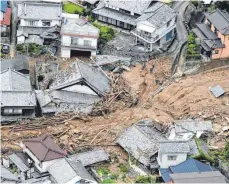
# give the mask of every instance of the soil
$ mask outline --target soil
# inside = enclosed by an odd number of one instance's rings
[[[35,137],[47,133],[53,136],[55,140],[62,148],[67,150],[72,154],[86,148],[103,147],[113,158],[117,158],[117,163],[127,162],[127,155],[115,142],[116,138],[128,127],[142,119],[151,119],[160,123],[171,124],[174,119],[191,118],[212,119],[214,125],[220,125],[219,131],[221,131],[222,125],[229,124],[225,118],[229,116],[229,100],[228,96],[229,88],[229,72],[228,68],[220,69],[201,73],[193,76],[189,76],[174,80],[174,82],[152,98],[152,93],[164,82],[170,78],[170,74],[171,62],[170,58],[160,58],[147,62],[145,70],[142,70],[142,65],[138,64],[134,67],[132,67],[130,72],[123,72],[123,76],[133,90],[138,93],[139,102],[135,107],[125,107],[107,115],[101,116],[88,116],[83,119],[66,120],[64,124],[51,125],[45,128],[41,129],[17,132],[12,130],[12,126],[1,126],[2,155],[10,154],[20,147],[16,144],[25,139],[31,137]],[[224,88],[226,93],[221,98],[215,98],[208,89],[218,84]],[[223,147],[226,138],[220,139],[213,138],[210,144],[215,145],[219,147]],[[149,71],[153,64],[154,69],[152,73]],[[65,131],[67,132],[59,137],[60,133]],[[117,170],[111,166],[111,170]]]

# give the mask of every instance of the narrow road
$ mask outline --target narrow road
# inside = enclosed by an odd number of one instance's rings
[[[15,56],[16,52],[16,40],[17,24],[18,20],[17,19],[17,1],[12,0],[10,1],[9,2],[11,6],[11,13],[12,11],[11,15],[12,17],[11,21],[12,19],[11,24],[11,39],[10,52],[10,56],[13,57]]]

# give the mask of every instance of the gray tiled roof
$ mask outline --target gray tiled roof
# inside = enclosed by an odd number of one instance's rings
[[[103,16],[114,19],[120,21],[127,23],[131,25],[136,25],[136,21],[135,23],[136,18],[134,16],[122,13],[116,10],[111,9],[106,7],[99,7],[93,10],[94,15],[95,14]]]
[[[217,9],[217,10],[213,11],[215,12],[209,13],[210,12],[205,13],[205,15],[210,22],[216,27],[218,31],[224,35],[225,35],[229,34],[229,13],[225,12],[227,11]]]
[[[186,153],[190,152],[190,150],[189,143],[186,141],[174,141],[169,140],[161,142],[160,141],[159,152],[162,153]]]
[[[109,155],[102,149],[95,149],[95,150],[84,152],[72,155],[69,158],[70,160],[75,161],[80,160],[83,165],[84,166],[88,166],[96,163],[105,161],[109,160]]]
[[[202,41],[208,46],[208,47],[212,49],[217,48],[223,48],[226,46],[224,45],[223,45],[220,38],[219,39],[209,40],[207,39]]]
[[[106,75],[99,70],[99,69],[92,66],[86,63],[79,61],[77,61],[72,64],[67,71],[61,71],[56,75],[55,75],[53,79],[53,83],[50,85],[50,89],[62,89],[71,85],[77,84],[81,81],[83,81],[95,91],[99,95],[103,95],[111,90],[110,83],[109,79],[105,76]]]
[[[35,43],[39,45],[43,45],[44,39],[37,35],[29,35],[27,39],[26,38],[25,43]]]
[[[61,4],[53,3],[35,2],[24,2],[18,4],[18,17],[22,19],[29,19],[46,20],[61,20],[62,6]]]
[[[17,71],[25,69],[25,70],[29,70],[29,64],[27,58],[24,56],[17,56],[11,59],[5,59],[1,60],[1,71],[8,70],[6,69],[11,68]]]
[[[208,172],[198,172],[186,173],[182,173],[170,174],[170,176],[172,179],[174,183],[227,183],[226,180],[226,178],[218,171],[212,171]]]
[[[212,123],[211,121],[201,121],[189,119],[185,120],[178,120],[174,121],[175,125],[175,129],[176,133],[182,133],[191,132],[196,133],[198,131],[205,131],[209,132],[213,130]]]
[[[31,91],[32,89],[30,81],[30,77],[9,68],[9,69],[6,70],[1,72],[1,91]]]
[[[133,125],[127,129],[118,137],[117,142],[117,143],[133,156],[136,159],[141,163],[147,166],[151,165],[150,164],[150,158],[158,152],[159,146],[159,141],[161,141],[165,140],[165,137],[155,128],[153,122],[148,120],[143,120],[138,123]]]
[[[14,152],[13,154],[9,156],[9,159],[21,170],[19,171],[25,172],[29,170],[29,169],[19,156],[17,156]]]
[[[5,180],[8,181],[12,181],[19,182],[19,179],[5,167],[2,165],[1,166],[1,174],[0,172],[1,178],[1,182]]]
[[[103,65],[110,64],[114,64],[118,62],[123,62],[123,63],[132,61],[131,60],[131,58],[129,57],[114,56],[112,55],[96,55],[94,60],[95,60],[97,64],[98,65],[102,66]],[[94,65],[95,67],[96,65],[96,64]]]
[[[60,160],[51,165],[48,169],[48,171],[57,183],[66,183],[74,178],[78,176],[82,178],[83,179],[91,180],[94,181],[94,179],[88,172],[84,167],[80,161],[75,162],[68,159],[68,158],[64,158]]]
[[[154,3],[151,7],[144,11],[146,12],[140,16],[136,21],[136,22],[141,21],[145,21],[145,20],[149,21],[152,25],[156,27],[160,27],[162,26],[175,17],[176,15],[175,11],[167,5],[160,2]]]
[[[213,32],[212,31],[208,25],[201,23],[203,24],[197,23],[196,25],[201,31],[205,36],[206,38],[204,39],[217,39],[218,38],[216,34]]]
[[[107,5],[112,6],[114,7],[123,9],[129,11],[139,14],[142,14],[148,7],[152,1],[150,0],[134,0],[130,1],[122,0],[108,0],[110,1],[105,1]]]

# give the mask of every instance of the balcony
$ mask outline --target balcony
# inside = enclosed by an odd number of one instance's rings
[[[74,48],[83,49],[91,50],[95,50],[98,48],[95,46],[89,45],[83,44],[85,45],[81,44],[73,43],[75,44],[71,44],[70,47]]]
[[[131,31],[132,34],[138,37],[139,37],[144,40],[151,43],[155,43],[159,38],[159,35],[155,35],[155,36],[148,35],[142,32],[137,30],[138,29],[135,29]]]

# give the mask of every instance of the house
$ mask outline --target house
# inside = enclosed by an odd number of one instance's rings
[[[6,69],[10,68],[14,70],[23,74],[29,74],[29,64],[27,58],[24,56],[18,56],[14,57],[10,59],[4,59],[0,61],[1,67],[1,71],[8,70]]]
[[[1,183],[20,183],[20,181],[17,176],[10,172],[7,168],[2,165],[1,166],[1,174],[0,172],[1,178]]]
[[[77,17],[73,18],[72,15],[69,19],[69,15],[63,14],[64,18],[64,22],[62,26],[60,34],[61,34],[61,57],[68,58],[75,56],[84,55],[91,56],[96,55],[97,45],[97,41],[99,37],[99,29],[94,26],[88,22],[89,21],[85,18],[81,18]]]
[[[174,37],[174,33],[176,25],[176,14],[174,10],[167,5],[161,2],[154,2],[148,9],[144,10],[143,14],[141,14],[141,16],[136,19],[136,28],[131,31],[131,33],[135,36],[136,40],[135,41],[136,43],[144,45],[145,50],[148,51],[152,51],[154,48],[154,43],[162,48],[171,41]]]
[[[216,10],[210,13],[209,12],[205,13],[205,19],[204,23],[200,23],[196,24],[196,28],[192,30],[199,39],[200,39],[201,47],[201,51],[200,51],[203,58],[207,60],[212,59],[219,59],[228,58],[229,56],[229,13],[223,10],[216,9]]]
[[[172,179],[171,183],[175,183],[173,184],[180,183],[227,183],[226,178],[218,171],[214,171],[210,172],[204,172],[184,173],[174,174],[170,174],[171,179]]]
[[[143,0],[137,0],[131,1],[131,3],[128,1],[121,0],[117,0],[115,1],[104,1],[100,2],[96,8],[92,11],[95,17],[100,21],[119,27],[125,29],[131,30],[136,24],[136,19],[141,16],[144,12],[150,5],[152,1],[151,0],[147,0],[141,1]]]
[[[167,139],[165,137],[163,134],[153,122],[149,120],[143,120],[128,128],[120,135],[116,141],[121,147],[131,155],[140,163],[149,168],[150,168],[154,167],[157,155],[159,148],[159,142]]]
[[[10,68],[6,70],[1,72],[1,92],[0,90],[1,96],[1,122],[8,121],[17,121],[18,119],[31,118],[35,116],[36,101],[34,91],[33,93],[32,87],[30,81],[30,77],[21,73],[18,72]]]
[[[199,172],[197,173],[207,172],[211,172],[215,170],[210,166],[211,165],[205,164],[197,160],[193,159],[189,159],[175,166],[171,166],[168,168],[160,168],[159,171],[159,175],[162,177],[163,181],[167,183],[171,183],[172,179],[170,175],[172,174],[176,174],[185,173],[189,175],[189,174]]]
[[[174,126],[171,130],[169,138],[171,140],[175,140],[173,139],[180,140],[190,140],[195,134],[198,139],[203,133],[211,132],[213,131],[212,122],[210,121],[202,121],[196,120],[189,119],[185,120],[178,120],[174,121]]]
[[[160,168],[167,168],[171,166],[177,165],[183,162],[187,159],[188,153],[190,152],[190,148],[188,142],[186,141],[162,141],[164,142],[160,142],[157,161],[158,161]]]
[[[84,152],[75,154],[70,156],[69,155],[69,160],[77,162],[75,161],[81,161],[81,162],[84,167],[93,165],[94,164],[108,161],[109,159],[109,155],[102,149],[95,149],[93,150]]]
[[[19,23],[17,33],[17,42],[18,44],[27,43],[35,43],[41,45],[52,42],[58,42],[55,44],[59,45],[59,36],[60,28],[62,21],[62,16],[61,18],[62,10],[62,4],[58,2],[57,3],[53,2],[44,2],[28,1],[18,2],[18,17]]]
[[[0,17],[1,33],[1,44],[10,44],[10,33],[11,17],[11,8],[8,7],[7,0],[3,0],[5,1],[1,1],[1,8]]]
[[[19,144],[22,148],[24,153],[29,156],[28,162],[32,164],[35,168],[38,174],[43,174],[47,172],[49,167],[57,161],[67,156],[67,152],[63,150],[55,143],[51,137],[47,135],[43,135],[43,136],[35,138],[25,140]]]
[[[51,176],[50,177],[53,183],[65,183],[69,184],[82,183],[88,183],[95,184],[97,183],[95,180],[84,167],[80,161],[71,161],[71,160],[67,158],[64,158],[60,160],[51,165],[48,169],[48,173],[49,172]]]
[[[103,96],[111,90],[110,81],[107,77],[104,72],[97,68],[95,68],[89,64],[86,63],[81,61],[77,61],[73,63],[72,63],[68,69],[67,71],[61,71],[54,76],[49,88],[51,90],[61,90],[75,92],[91,95],[96,95],[100,97]]]
[[[101,100],[98,96],[90,94],[86,94],[77,92],[74,92],[62,90],[36,90],[35,93],[36,93],[36,97],[40,106],[42,114],[53,114],[63,112],[73,112],[77,113],[81,112],[86,113],[92,112],[91,111],[93,107],[93,104]]]
[[[32,169],[30,169],[30,163],[28,162],[28,158],[29,158],[26,154],[21,151],[18,151],[10,155],[9,156],[9,168],[16,171],[16,172],[22,181],[27,180],[27,179],[31,178],[31,173]]]

